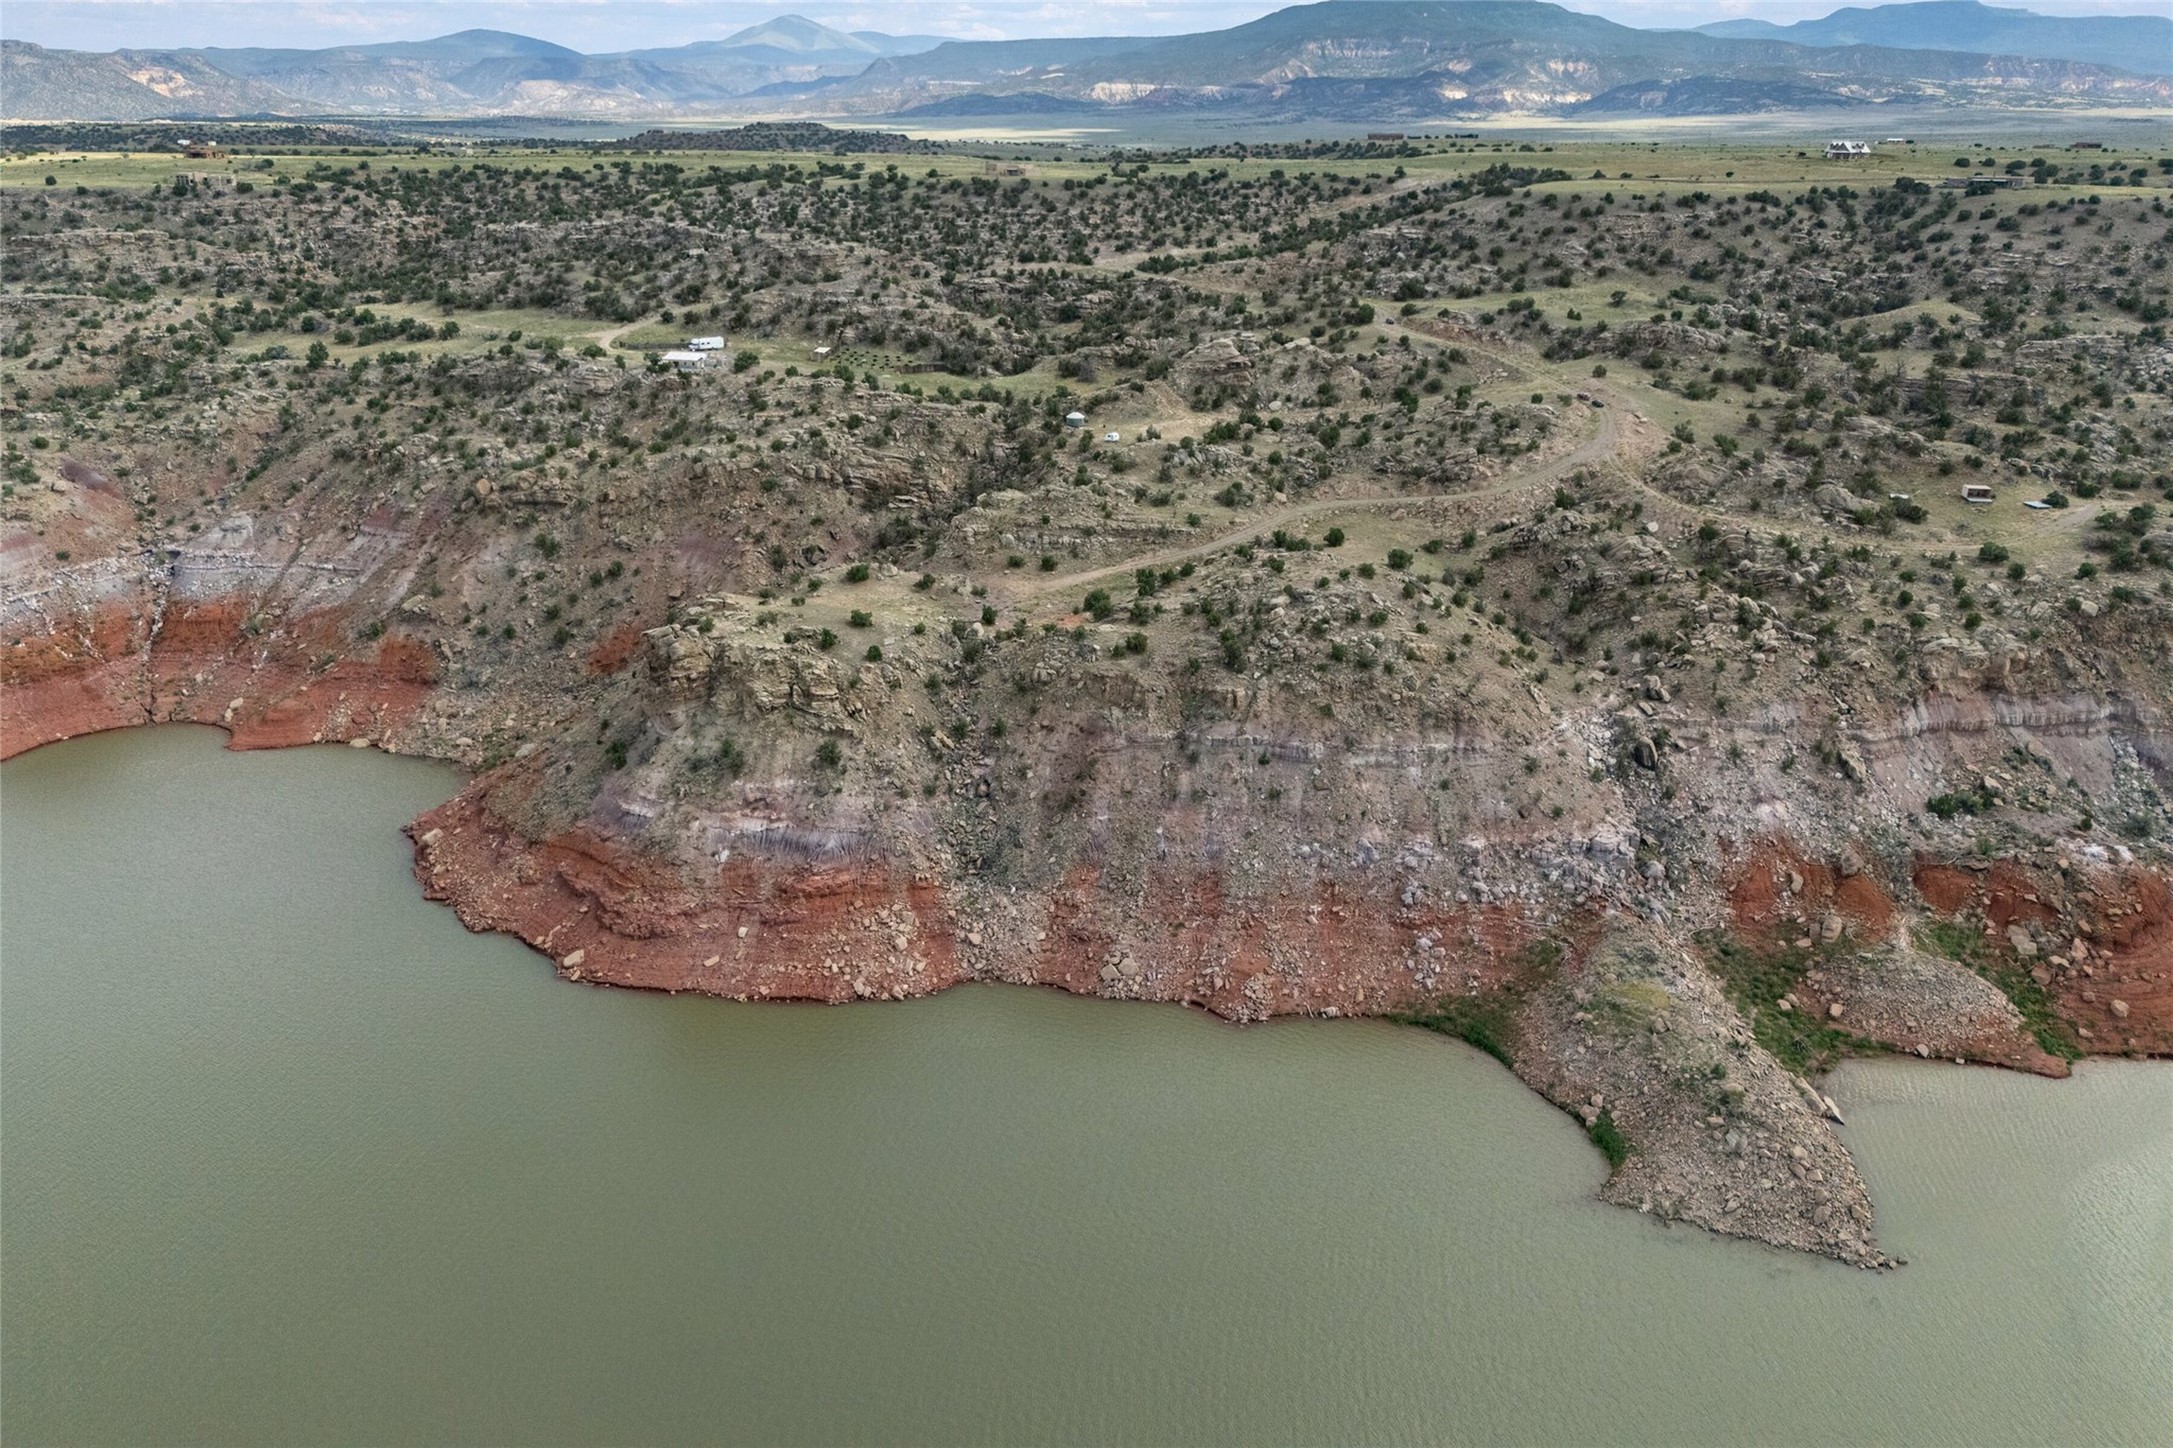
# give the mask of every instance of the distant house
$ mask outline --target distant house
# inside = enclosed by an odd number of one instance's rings
[[[1380,131],[1368,133],[1367,140],[1373,142],[1400,142],[1406,139],[1405,133]]]
[[[702,370],[707,366],[710,354],[704,351],[686,350],[670,350],[662,354],[661,361],[682,373],[695,372]]]
[[[1825,152],[1826,159],[1833,160],[1861,159],[1870,157],[1873,153],[1873,146],[1867,142],[1842,140],[1833,140],[1828,143]]]
[[[722,351],[727,344],[724,336],[702,336],[690,339],[687,344],[687,350],[698,352]]]
[[[190,140],[182,143],[183,152],[186,157],[194,159],[216,159],[225,157],[227,153],[224,147],[214,142]]]
[[[1083,412],[1075,410],[1065,414],[1064,425],[1069,428],[1080,428],[1084,426],[1087,420],[1086,416]]]
[[[2069,149],[2073,151],[2100,150],[2104,149],[2104,143],[2096,140],[2078,140],[2070,144]]]
[[[1965,483],[1960,491],[1964,502],[1971,504],[1991,504],[1995,499],[1995,490],[1990,484],[1980,483]]]

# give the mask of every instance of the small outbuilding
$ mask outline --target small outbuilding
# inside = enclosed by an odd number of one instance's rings
[[[1086,416],[1083,412],[1075,410],[1065,414],[1064,423],[1066,427],[1075,429],[1084,427],[1087,420]]]
[[[708,364],[710,354],[704,351],[686,350],[670,350],[662,354],[661,361],[678,371],[684,373],[703,370]]]
[[[1990,504],[1995,500],[1996,494],[1992,485],[1984,483],[1966,483],[1962,486],[1961,493],[1963,501],[1970,504]]]

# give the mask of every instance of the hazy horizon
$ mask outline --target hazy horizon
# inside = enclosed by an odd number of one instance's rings
[[[68,49],[93,50],[253,46],[305,48],[424,39],[473,28],[510,31],[594,54],[718,39],[781,14],[798,14],[839,29],[977,39],[1104,34],[1169,34],[1226,27],[1284,8],[1267,0],[1119,0],[1084,6],[990,0],[940,0],[902,17],[897,8],[858,0],[763,3],[757,0],[350,0],[346,3],[276,3],[272,0],[14,0],[0,16],[0,37]],[[1834,0],[1583,0],[1564,7],[1643,27],[1687,27],[1724,19],[1752,17],[1783,23],[1825,15],[1844,6]],[[2048,15],[2173,14],[2173,0],[2048,0],[2002,6]]]

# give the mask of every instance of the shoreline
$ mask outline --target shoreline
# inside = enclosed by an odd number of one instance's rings
[[[544,956],[568,982],[757,1000],[824,1002],[922,997],[968,982],[1038,985],[1089,996],[1193,1006],[1240,1025],[1277,1016],[1412,1019],[1444,996],[1415,989],[1406,938],[1458,935],[1480,947],[1457,961],[1464,1001],[1516,1003],[1511,1072],[1591,1130],[1602,1118],[1636,1144],[1600,1189],[1604,1201],[1864,1267],[1892,1265],[1871,1236],[1871,1202],[1833,1128],[1840,1114],[1814,1084],[1781,1068],[1750,1075],[1731,1119],[1758,1120],[1773,1174],[1758,1178],[1766,1195],[1791,1182],[1785,1202],[1751,1208],[1732,1187],[1743,1142],[1713,1141],[1673,1103],[1646,1101],[1653,1060],[1599,1066],[1582,1050],[1590,1008],[1618,976],[1666,969],[1667,938],[1590,903],[1537,924],[1524,910],[1503,906],[1462,914],[1386,908],[1387,929],[1339,929],[1365,901],[1333,896],[1262,915],[1242,908],[1144,942],[1137,922],[1171,914],[1168,898],[1131,911],[1131,934],[1114,920],[1095,928],[1095,881],[1073,879],[1068,897],[1043,900],[1038,918],[943,881],[876,868],[742,861],[703,892],[594,833],[530,843],[489,815],[487,770],[406,827],[424,897],[450,906],[469,930],[511,934]],[[234,727],[233,714],[264,720],[275,709],[245,704],[218,720],[170,712],[164,722],[209,724],[237,751],[343,741],[459,765],[460,761],[362,730],[385,719],[375,710],[278,711],[288,728]],[[1747,1043],[1745,1021],[1718,989],[1684,990],[1667,1015],[1692,1041]],[[1772,877],[1816,864],[1773,848],[1749,852],[1732,873],[1737,922],[1756,930]],[[1251,982],[1273,976],[1274,950],[1303,915],[1316,927],[1325,914],[1332,927],[1314,936],[1315,968],[1281,975],[1286,988],[1266,993]],[[1852,924],[1890,918],[1890,902],[1857,877],[1801,881],[1849,911]],[[1981,1040],[1959,1052],[1975,1063],[2064,1076],[2066,1063]],[[1573,944],[1555,961],[1534,960],[1536,942],[1567,936]],[[1952,906],[1955,883],[1929,864],[1919,874]],[[1851,1047],[1842,1060],[1911,1052]],[[1218,967],[1184,970],[1221,944]],[[353,698],[352,688],[316,696],[335,705]],[[1480,1043],[1457,1024],[1433,1025]]]

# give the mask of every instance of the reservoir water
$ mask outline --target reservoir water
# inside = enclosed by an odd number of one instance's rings
[[[1461,1043],[1372,1023],[1290,1021],[1240,1031],[1201,1015],[990,986],[907,1004],[796,1008],[570,986],[511,940],[472,936],[416,891],[399,825],[456,787],[446,769],[344,748],[233,755],[210,730],[160,728],[41,748],[0,768],[0,1427],[8,1444],[709,1442],[2158,1443],[2173,1441],[2173,1067],[2093,1062],[2067,1083],[1922,1063],[1853,1063],[1833,1084],[1902,1272],[1876,1275],[1663,1225],[1592,1200],[1604,1164],[1571,1122]]]

